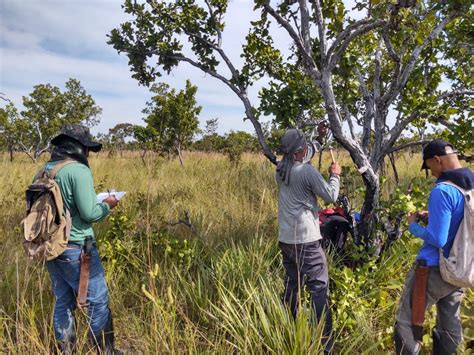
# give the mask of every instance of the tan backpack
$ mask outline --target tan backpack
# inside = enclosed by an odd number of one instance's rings
[[[29,260],[51,260],[63,253],[67,246],[72,224],[70,212],[64,209],[63,201],[59,187],[54,178],[61,168],[76,161],[70,160],[65,160],[60,162],[50,171],[46,172],[44,168],[36,175],[33,182],[26,190],[26,198],[27,216],[23,219],[22,223],[24,230],[24,239],[23,244]]]
[[[454,239],[453,245],[450,251],[448,258],[445,258],[442,249],[440,249],[440,261],[439,265],[441,275],[444,281],[459,287],[465,287],[467,288],[474,287],[474,198],[474,194],[472,189],[468,191],[461,188],[455,184],[449,181],[444,181],[443,184],[449,185],[455,187],[465,196],[464,209],[464,217],[460,224]]]

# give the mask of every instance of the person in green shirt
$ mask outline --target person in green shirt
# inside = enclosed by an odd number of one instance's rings
[[[108,290],[102,265],[95,243],[95,238],[92,224],[105,218],[118,203],[114,196],[110,196],[98,204],[94,188],[92,175],[88,161],[89,151],[98,152],[103,146],[99,143],[92,141],[88,127],[76,124],[67,124],[51,142],[53,146],[51,158],[45,165],[45,170],[49,171],[58,163],[66,159],[75,161],[64,166],[60,169],[55,178],[59,186],[65,209],[69,210],[72,221],[72,225],[67,249],[55,259],[46,262],[50,277],[55,298],[54,315],[54,329],[58,347],[62,354],[67,354],[75,351],[76,337],[74,313],[80,278],[80,256],[85,244],[86,238],[91,238],[93,243],[90,252],[90,268],[87,291],[88,317],[88,323],[91,337],[94,345],[98,347],[99,353],[110,354],[121,354],[114,347],[114,336],[112,316],[109,306]]]

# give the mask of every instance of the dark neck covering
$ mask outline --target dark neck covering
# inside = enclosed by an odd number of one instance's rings
[[[53,148],[50,161],[56,161],[60,160],[71,159],[83,164],[89,167],[86,148],[80,143],[76,140],[71,138],[66,137],[57,145]]]
[[[287,185],[289,184],[291,170],[294,163],[295,162],[294,153],[302,149],[306,146],[306,140],[303,134],[302,134],[296,129],[288,129],[283,136],[281,140],[281,144],[279,148],[280,152],[284,154],[282,160],[278,164],[276,169],[277,177]]]

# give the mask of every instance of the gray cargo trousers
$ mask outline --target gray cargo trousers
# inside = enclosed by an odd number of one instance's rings
[[[331,312],[328,301],[329,285],[328,269],[326,257],[324,251],[321,246],[321,240],[317,241],[300,244],[293,244],[279,243],[283,258],[283,265],[286,271],[285,284],[285,291],[283,297],[283,301],[289,308],[294,318],[296,318],[300,301],[301,291],[305,285],[311,297],[312,305],[315,315],[318,321],[324,316],[323,340],[326,354],[332,349],[332,323]]]
[[[462,341],[462,331],[460,317],[460,307],[462,298],[464,293],[463,289],[445,282],[441,277],[439,267],[429,267],[427,286],[426,309],[435,304],[437,309],[436,325],[432,332],[433,340],[433,354],[451,354],[455,353],[458,346]],[[412,310],[411,305],[411,299],[415,276],[416,262],[408,274],[402,295],[396,315],[396,321],[394,329],[395,345],[397,354],[417,354],[420,350],[420,346],[414,338],[411,325]]]

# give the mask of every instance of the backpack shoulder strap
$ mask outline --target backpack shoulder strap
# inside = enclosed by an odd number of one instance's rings
[[[33,181],[35,181],[44,175],[46,171],[45,168],[45,166],[44,166],[39,170],[38,171],[34,177]]]
[[[54,179],[57,174],[61,168],[62,169],[65,166],[69,164],[77,162],[75,160],[67,159],[58,163],[54,166],[52,170],[51,170],[47,173],[49,178],[52,179]]]
[[[465,207],[465,213],[466,215],[470,215],[474,217],[474,191],[473,189],[467,190],[463,189],[450,181],[445,181],[441,183],[452,186],[456,188],[462,193],[465,198],[465,203],[464,201]]]
[[[441,182],[438,184],[443,184],[452,186],[456,188],[465,196],[467,193],[468,195],[468,191],[460,187],[452,182],[448,180],[446,181]]]

